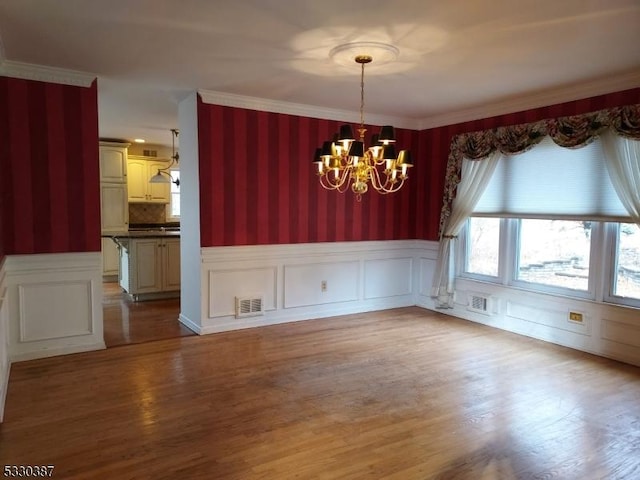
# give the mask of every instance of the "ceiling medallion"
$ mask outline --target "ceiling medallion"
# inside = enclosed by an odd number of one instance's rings
[[[358,42],[353,42],[339,45],[333,48],[329,53],[329,57],[336,63],[343,66],[351,67],[355,58],[363,55],[375,58],[376,64],[378,66],[395,61],[399,55],[399,50],[395,46],[380,42],[367,42],[362,41]]]

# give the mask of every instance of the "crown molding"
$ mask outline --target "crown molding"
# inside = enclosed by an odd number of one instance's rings
[[[76,86],[85,87],[90,87],[97,75],[77,71],[46,66],[19,62],[12,61],[0,58],[0,76],[3,76],[38,81]]]
[[[504,101],[437,115],[430,116],[417,121],[417,129],[421,130],[445,126],[533,109],[592,97],[640,87],[640,71],[635,71],[587,82],[544,91],[529,95],[525,94],[517,98],[511,98]]]
[[[518,112],[625,90],[640,87],[640,70],[592,81],[539,92],[533,94],[510,98],[503,101],[431,116],[420,119],[373,114],[367,114],[367,123],[377,125],[391,124],[396,127],[417,130],[429,129]],[[358,112],[287,102],[272,100],[213,91],[199,90],[203,103],[279,113],[356,123],[360,120]]]
[[[225,106],[292,115],[356,123],[360,123],[360,116],[359,112],[322,107],[260,98],[206,90],[197,90],[204,103],[216,105]],[[407,118],[367,113],[367,123],[374,125],[393,125],[398,128],[419,129],[418,120]]]

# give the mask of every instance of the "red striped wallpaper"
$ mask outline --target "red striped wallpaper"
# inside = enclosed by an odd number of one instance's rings
[[[416,236],[415,210],[417,190],[410,185],[418,179],[409,178],[409,184],[395,194],[383,196],[376,193],[366,193],[358,203],[351,192],[340,194],[322,189],[314,172],[312,158],[315,148],[337,131],[341,122],[205,104],[199,99],[198,111],[200,167],[201,241],[202,247],[215,246],[375,240],[410,239]],[[398,145],[418,152],[418,131],[396,129]],[[379,129],[369,126],[368,135]]]
[[[100,251],[100,217],[98,139],[97,92],[96,81],[88,88],[10,78],[0,77],[0,217],[0,255],[73,252]]]
[[[200,100],[198,108],[201,196],[201,246],[272,244],[359,240],[423,239],[436,241],[444,184],[444,175],[451,138],[454,134],[588,112],[611,107],[640,102],[640,88],[417,132],[397,129],[398,144],[412,149],[416,165],[407,184],[402,191],[392,195],[366,194],[361,203],[356,202],[350,193],[341,194],[326,191],[320,187],[312,169],[311,156],[315,147],[337,130],[341,122],[204,104]],[[378,129],[369,126],[369,133]]]
[[[451,137],[458,133],[581,113],[615,106],[640,102],[640,88],[419,132],[397,129],[398,144],[413,151],[416,165],[403,191],[390,195],[368,194],[358,203],[351,193],[339,194],[322,190],[313,172],[311,156],[315,148],[335,131],[341,122],[203,104],[198,105],[201,196],[201,238],[203,246],[270,244],[364,240],[418,239],[436,240],[445,169]],[[100,243],[97,101],[97,85],[86,88],[0,77],[0,262],[5,255],[18,254],[99,251]],[[369,133],[378,129],[369,126]]]
[[[414,193],[416,200],[416,238],[428,240],[438,240],[439,217],[442,204],[442,197],[444,186],[444,174],[452,136],[456,134],[537,121],[543,119],[581,114],[602,109],[631,104],[640,103],[640,88],[629,90],[579,100],[468,122],[421,131],[419,135],[419,168],[415,168],[412,187],[418,190]]]

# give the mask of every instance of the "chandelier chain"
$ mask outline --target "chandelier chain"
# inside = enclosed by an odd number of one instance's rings
[[[361,94],[360,115],[360,125],[361,129],[364,129],[364,73],[365,63],[361,63]]]

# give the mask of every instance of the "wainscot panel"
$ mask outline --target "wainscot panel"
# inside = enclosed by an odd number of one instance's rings
[[[340,302],[358,301],[360,265],[358,261],[346,261],[338,263],[315,263],[284,266],[284,308],[291,308]]]
[[[419,273],[413,267],[421,257],[429,256],[427,242],[416,240],[398,240],[394,241],[378,241],[220,247],[202,248],[202,278],[210,280],[203,283],[202,302],[204,312],[209,312],[198,331],[202,334],[287,322],[415,305],[417,294],[414,287],[420,284],[417,277]],[[264,295],[266,306],[264,315],[237,319],[230,309],[236,296],[245,295]],[[195,323],[182,318],[183,323]],[[269,302],[274,298],[275,306]]]
[[[365,299],[381,298],[406,295],[411,295],[413,291],[412,286],[412,274],[413,258],[395,258],[393,259],[371,260],[365,261],[365,271],[364,275],[365,283],[365,290],[364,295]]]
[[[235,297],[248,297],[263,296],[265,310],[276,310],[277,287],[276,289],[277,273],[276,267],[270,266],[263,268],[252,268],[232,270],[210,270],[208,275],[209,283],[209,306],[208,311],[211,318],[235,315]]]
[[[10,363],[8,343],[8,303],[6,300],[6,279],[4,263],[4,259],[0,261],[0,423],[2,422],[8,384],[10,369]]]
[[[24,360],[105,348],[103,337],[102,308],[102,277],[101,256],[99,252],[47,254],[8,256],[5,264],[6,276],[8,323],[8,345],[10,360],[15,361]]]

